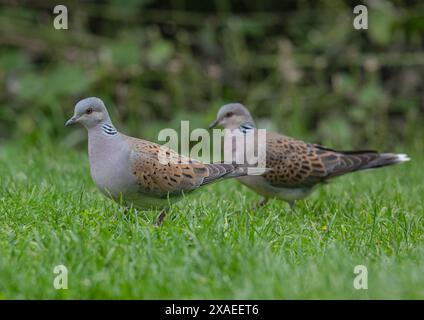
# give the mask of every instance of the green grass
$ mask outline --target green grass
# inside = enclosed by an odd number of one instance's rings
[[[255,213],[248,209],[261,198],[234,181],[218,183],[188,197],[174,207],[168,220],[159,228],[153,226],[154,212],[125,212],[97,191],[90,178],[86,153],[59,146],[27,149],[10,143],[0,148],[0,299],[91,298],[132,298],[152,299],[161,298],[312,299],[323,298],[327,299],[424,298],[424,239],[423,206],[422,202],[424,174],[421,158],[414,157],[412,162],[403,165],[355,174],[338,179],[298,206],[293,214],[283,202],[274,201]],[[66,265],[69,271],[68,290],[55,290],[53,268],[60,264]],[[354,265],[366,265],[368,269],[368,290],[354,290]]]

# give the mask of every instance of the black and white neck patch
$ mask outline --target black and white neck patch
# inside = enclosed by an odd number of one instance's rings
[[[243,132],[244,133],[246,133],[251,130],[254,130],[255,128],[254,124],[250,123],[245,123],[241,125],[240,124],[239,130]]]
[[[103,132],[107,135],[112,136],[114,136],[118,134],[117,130],[115,129],[113,125],[109,124],[103,124],[102,127]]]

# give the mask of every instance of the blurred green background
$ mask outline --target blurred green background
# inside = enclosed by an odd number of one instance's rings
[[[353,8],[359,1],[308,1],[304,0],[282,1],[162,1],[142,0],[120,1],[25,1],[1,0],[0,12],[0,142],[15,141],[32,145],[48,140],[74,146],[85,146],[85,133],[81,130],[66,130],[63,123],[73,112],[73,106],[81,97],[100,96],[107,105],[118,128],[127,133],[155,140],[159,131],[166,127],[178,128],[181,120],[191,120],[191,128],[204,127],[213,119],[220,105],[236,101],[243,103],[252,111],[260,126],[337,148],[422,149],[424,116],[424,5],[423,1],[387,0],[363,1],[369,12],[369,30],[353,29]],[[53,6],[65,3],[69,13],[69,30],[53,29]]]

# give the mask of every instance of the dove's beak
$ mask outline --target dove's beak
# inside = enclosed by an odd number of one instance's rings
[[[211,123],[208,128],[209,129],[215,128],[218,124],[219,125],[220,120],[218,119],[217,119]]]
[[[65,124],[65,126],[69,126],[74,124],[77,123],[79,118],[76,116],[74,116],[68,120]]]

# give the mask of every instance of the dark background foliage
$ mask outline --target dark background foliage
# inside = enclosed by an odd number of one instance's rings
[[[69,30],[53,29],[53,11],[56,1],[23,1],[1,0],[0,10],[0,140],[18,139],[34,144],[47,138],[73,145],[85,140],[82,130],[66,130],[62,125],[72,113],[74,104],[82,97],[99,96],[106,102],[118,127],[126,132],[155,140],[160,129],[167,127],[179,128],[179,121],[189,119],[192,127],[205,127],[214,117],[220,105],[238,100],[250,108],[261,126],[313,141],[344,148],[361,147],[395,148],[399,145],[418,148],[423,140],[424,86],[424,4],[420,1],[363,1],[369,11],[369,29],[358,31],[353,28],[353,8],[359,1],[308,1],[304,0],[282,1],[164,1],[142,0],[120,1],[64,1],[69,11]]]

